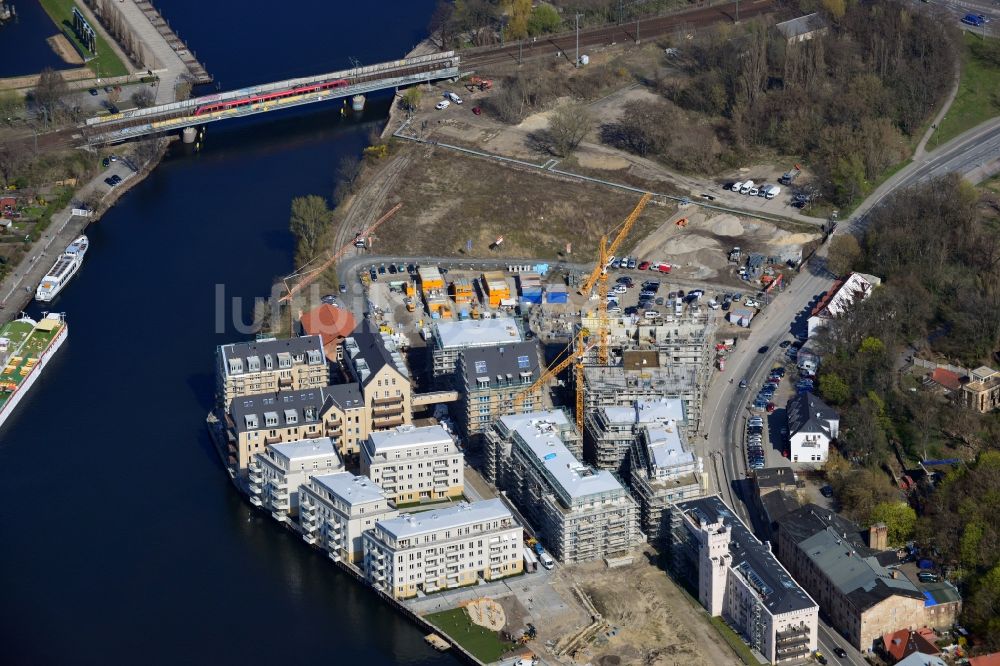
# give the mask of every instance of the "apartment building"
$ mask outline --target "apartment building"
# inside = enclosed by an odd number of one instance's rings
[[[668,424],[682,425],[685,421],[682,401],[678,399],[660,399],[656,400],[639,400],[627,406],[602,406],[585,414],[584,425],[584,459],[599,468],[614,472],[622,478],[627,478],[628,457],[640,429],[645,425]]]
[[[882,635],[904,629],[916,630],[923,627],[946,628],[955,622],[961,610],[961,600],[957,591],[947,583],[923,583],[907,578],[900,567],[895,550],[887,548],[887,527],[878,523],[865,530],[832,511],[813,504],[808,504],[777,519],[777,552],[781,560],[830,618],[830,623],[860,651],[872,651],[874,642]]]
[[[268,445],[263,452],[255,454],[249,465],[248,476],[251,503],[270,511],[275,519],[281,522],[287,522],[290,516],[298,515],[299,497],[299,487],[316,474],[329,474],[343,470],[343,465],[333,441],[327,437],[314,438]]]
[[[707,482],[702,459],[693,453],[686,440],[679,421],[672,419],[662,421],[641,425],[638,433],[631,446],[629,473],[630,488],[639,506],[640,527],[649,542],[655,545],[664,545],[669,542],[669,516],[671,503],[700,497],[706,494]]]
[[[613,473],[582,464],[566,445],[566,440],[580,439],[564,411],[550,410],[503,417],[494,423],[486,437],[497,487],[504,490],[525,517],[531,521],[544,544],[562,562],[577,562],[627,555],[641,538],[638,527],[638,510],[635,502]]]
[[[671,569],[677,580],[694,588],[700,601],[712,616],[722,617],[746,643],[773,664],[800,663],[816,649],[819,607],[773,555],[768,545],[755,538],[751,531],[719,497],[719,495],[672,503],[670,512],[671,530]]]
[[[393,519],[399,515],[393,503],[387,498],[384,490],[369,478],[344,472],[333,474],[315,475],[299,488],[299,523],[303,533],[303,539],[308,543],[321,546],[335,562],[341,559],[355,564],[363,559],[362,537],[364,532],[374,528],[376,521]]]
[[[432,350],[432,375],[438,388],[460,388],[461,382],[455,375],[459,357],[465,350],[513,345],[524,341],[523,334],[517,320],[507,317],[484,319],[471,319],[455,321],[433,321],[430,328],[431,334],[429,345]]]
[[[821,464],[827,461],[830,442],[839,436],[839,414],[811,392],[795,394],[788,402],[786,408],[789,436],[791,461],[800,463],[807,462]]]
[[[241,473],[245,473],[253,455],[263,452],[268,445],[322,437],[329,437],[334,440],[342,457],[357,451],[359,441],[368,435],[363,398],[356,385],[345,384],[294,391],[236,397],[232,400],[225,415],[226,436],[230,463],[235,465]]]
[[[216,353],[216,398],[219,406],[227,406],[237,397],[327,386],[330,382],[330,375],[323,348],[322,339],[318,336],[311,335],[284,339],[269,338],[253,341],[227,344],[219,346]]]
[[[397,504],[405,504],[461,497],[464,490],[464,456],[458,449],[452,435],[440,425],[418,427],[403,424],[390,431],[372,432],[364,443],[361,453],[361,472],[383,488],[390,500]]]
[[[370,584],[397,599],[405,599],[446,589],[475,584],[479,580],[490,581],[521,573],[523,569],[523,530],[500,499],[492,499],[414,514],[404,514],[394,518],[377,521],[374,528],[363,533],[364,574]]]
[[[522,342],[508,345],[470,348],[463,351],[459,356],[456,376],[459,384],[460,400],[456,415],[456,424],[460,434],[466,442],[477,441],[494,420],[506,415],[531,412],[540,408],[542,396],[540,391],[525,393],[525,389],[537,380],[541,371],[536,344],[529,342]],[[524,393],[520,402],[515,408],[515,398],[519,393]]]
[[[344,341],[344,364],[362,392],[368,421],[366,425],[369,432],[389,429],[412,422],[412,391],[410,374],[400,351],[390,335],[381,333],[370,320],[366,319],[354,333]]]

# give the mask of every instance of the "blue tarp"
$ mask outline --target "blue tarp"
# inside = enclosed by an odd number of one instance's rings
[[[918,568],[923,569],[934,569],[934,564],[931,559],[920,559],[918,562]]]
[[[542,299],[542,295],[540,291],[539,292],[527,293],[522,294],[522,301],[533,304],[540,304]]]
[[[929,591],[925,590],[924,589],[923,593],[925,600],[924,604],[926,608],[932,606],[937,605],[937,602]]]
[[[543,276],[548,272],[549,268],[549,264],[545,263],[542,263],[534,265],[533,270]]]
[[[563,304],[568,303],[568,292],[548,292],[546,296],[547,303],[552,303]]]

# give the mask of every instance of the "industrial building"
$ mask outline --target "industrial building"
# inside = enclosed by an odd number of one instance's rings
[[[509,345],[468,348],[460,355],[457,372],[460,400],[455,416],[459,433],[468,444],[477,441],[495,419],[511,414],[532,412],[541,407],[541,391],[524,392],[539,378],[541,369],[536,345],[532,342],[521,342]],[[520,393],[524,394],[515,407],[515,397]]]
[[[777,519],[777,553],[780,559],[816,600],[830,619],[831,624],[860,651],[872,651],[875,640],[883,635],[902,629],[918,630],[922,627],[947,628],[956,621],[961,609],[961,601],[957,591],[947,583],[938,582],[926,584],[912,581],[901,571],[895,549],[888,549],[886,525],[877,522],[866,530],[832,511],[813,504],[808,504]]]
[[[628,455],[640,430],[644,425],[672,423],[682,427],[685,421],[683,403],[677,399],[660,399],[656,400],[639,400],[627,406],[603,406],[586,413],[584,423],[584,459],[599,468],[614,472],[622,478],[627,478]]]
[[[397,599],[404,599],[441,590],[475,584],[478,580],[491,581],[521,573],[523,569],[523,530],[500,499],[492,499],[414,514],[404,514],[397,517],[377,521],[374,528],[365,532],[363,538],[364,574],[370,584]]]
[[[487,435],[487,476],[511,499],[526,518],[531,521],[542,541],[558,560],[565,562],[579,562],[627,555],[642,538],[638,528],[638,513],[635,501],[612,473],[582,464],[567,446],[567,442],[579,441],[579,436],[563,411],[550,410],[503,417],[494,423]]]
[[[327,437],[315,438],[268,445],[263,452],[255,454],[248,470],[250,500],[252,504],[270,511],[275,519],[286,523],[290,516],[297,516],[299,503],[299,487],[316,474],[328,474],[343,471],[343,465],[332,440]]]
[[[227,344],[219,346],[216,353],[216,398],[219,406],[226,407],[237,397],[325,386],[330,383],[330,375],[321,337],[316,335],[283,339],[270,338],[245,342]]]
[[[364,531],[374,528],[375,521],[395,518],[399,513],[381,487],[366,477],[342,472],[334,474],[315,475],[299,488],[299,523],[303,533],[303,539],[308,543],[321,546],[335,560],[343,560],[354,563],[361,561],[363,555],[362,536]]]
[[[702,459],[693,453],[682,431],[682,421],[666,419],[641,425],[631,445],[629,472],[630,487],[640,509],[640,527],[650,543],[660,546],[668,542],[670,504],[678,501],[700,497],[706,493],[707,482]]]
[[[438,387],[457,388],[461,382],[454,383],[454,375],[460,354],[465,350],[479,348],[496,347],[523,342],[524,337],[517,319],[506,317],[484,319],[472,319],[456,321],[434,321],[430,328],[431,336],[429,345],[432,349],[432,374]]]
[[[693,586],[701,603],[712,616],[722,617],[750,647],[772,664],[798,663],[816,650],[819,608],[815,602],[773,555],[768,545],[758,540],[751,531],[719,497],[719,495],[673,503],[670,510],[671,534],[670,557],[672,572],[676,580]]]
[[[458,449],[450,433],[440,425],[418,427],[403,424],[390,431],[372,432],[364,443],[361,453],[361,472],[383,488],[388,498],[397,504],[425,502],[461,497],[464,489],[464,456]]]

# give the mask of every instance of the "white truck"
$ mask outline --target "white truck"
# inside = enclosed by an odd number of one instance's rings
[[[776,185],[771,185],[765,188],[765,195],[766,199],[773,199],[781,192],[781,187]]]
[[[753,180],[748,180],[743,183],[738,193],[745,195],[749,194],[750,190],[754,188],[755,184]]]
[[[524,571],[530,573],[536,572],[539,563],[537,558],[531,548],[523,546]]]
[[[554,568],[555,564],[554,560],[548,553],[543,551],[539,555],[539,559],[541,564],[545,569],[550,570]]]

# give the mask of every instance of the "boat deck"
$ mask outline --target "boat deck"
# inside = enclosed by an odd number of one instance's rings
[[[0,373],[0,409],[3,406],[28,375],[52,341],[65,325],[60,323],[54,326],[36,326],[24,321],[12,321],[0,329],[0,338],[7,338],[10,342],[8,349],[0,359],[6,361]]]

